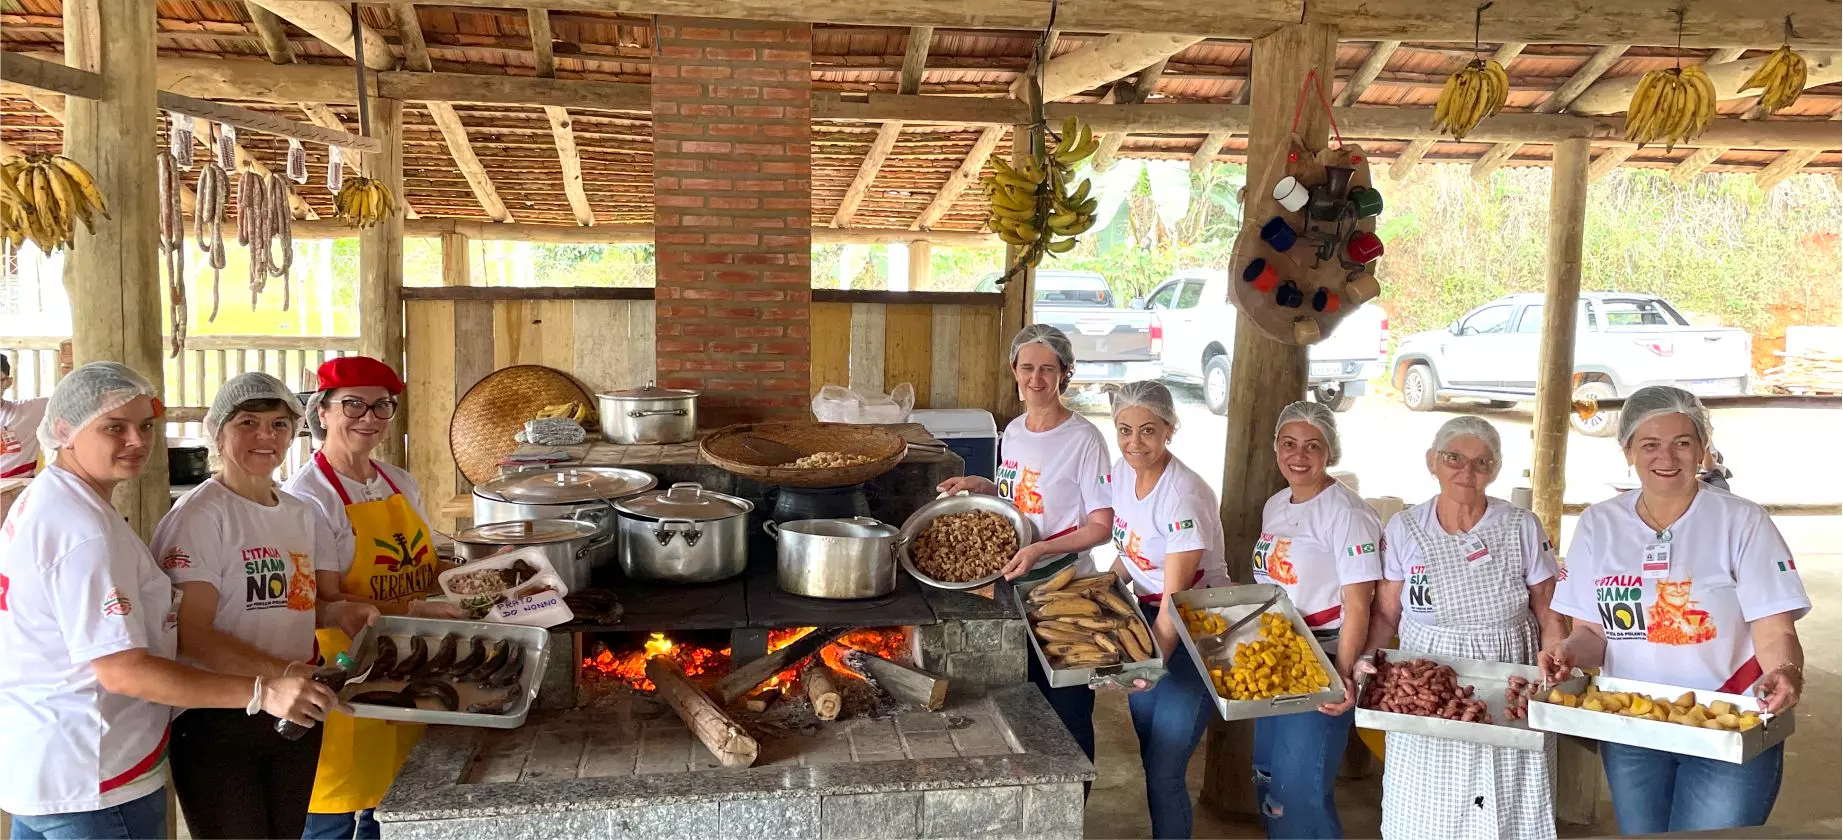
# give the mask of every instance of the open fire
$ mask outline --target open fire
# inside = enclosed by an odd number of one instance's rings
[[[674,640],[665,633],[653,632],[638,649],[616,651],[599,644],[592,656],[584,657],[582,670],[621,680],[638,691],[653,691],[656,687],[645,674],[646,660],[658,656],[666,657],[677,663],[687,676],[698,682],[710,681],[728,672],[731,666],[731,649],[727,646],[717,648]],[[820,651],[820,657],[842,675],[857,676],[852,670],[844,667],[841,658],[846,650],[860,650],[892,659],[903,659],[907,650],[907,634],[903,628],[863,628],[850,631]],[[814,627],[769,630],[768,651],[777,650],[812,632]],[[758,691],[793,682],[797,677],[796,669],[789,668],[763,683]]]

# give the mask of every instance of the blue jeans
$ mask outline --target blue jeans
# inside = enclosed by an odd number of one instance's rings
[[[1256,719],[1252,765],[1257,798],[1269,840],[1342,837],[1342,827],[1333,796],[1335,779],[1340,766],[1354,720],[1354,709],[1335,717],[1312,711]]]
[[[348,813],[308,813],[302,840],[372,840],[378,840],[380,836],[380,827],[371,809]]]
[[[161,840],[166,837],[166,791],[164,786],[150,794],[117,806],[94,811],[35,816],[13,815],[11,837],[15,840],[126,840],[142,838]]]
[[[1060,688],[1051,686],[1039,660],[1034,654],[1028,657],[1028,673],[1030,681],[1036,685],[1074,740],[1092,763],[1095,756],[1095,737],[1093,721],[1095,702],[1095,691],[1085,684]]]
[[[1192,810],[1187,782],[1187,767],[1204,733],[1212,710],[1211,692],[1197,672],[1189,653],[1181,648],[1165,661],[1169,673],[1150,690],[1128,695],[1129,710],[1138,739],[1146,780],[1147,797],[1154,838],[1190,838],[1192,829]],[[1157,608],[1147,608],[1148,618],[1156,622]]]
[[[1621,835],[1672,833],[1763,826],[1771,811],[1781,784],[1783,765],[1783,744],[1779,744],[1744,764],[1739,764],[1603,741],[1599,746]]]

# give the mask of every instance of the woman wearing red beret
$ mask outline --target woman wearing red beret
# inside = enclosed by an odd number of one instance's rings
[[[330,524],[343,572],[317,571],[317,582],[322,599],[361,601],[375,605],[384,614],[448,618],[463,617],[452,605],[424,600],[437,592],[434,534],[421,507],[419,488],[405,469],[374,461],[370,456],[387,433],[404,385],[395,372],[378,359],[358,356],[330,360],[318,368],[319,391],[308,401],[307,422],[314,437],[323,443],[310,464],[287,481],[285,491],[315,503]],[[423,727],[333,714],[327,720],[304,838],[377,838],[380,827],[370,816],[420,736]],[[351,639],[338,630],[320,630],[320,654],[330,658],[348,647]]]

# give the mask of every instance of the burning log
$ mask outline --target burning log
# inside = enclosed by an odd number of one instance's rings
[[[665,700],[699,739],[725,767],[737,768],[751,766],[759,754],[759,744],[745,729],[729,717],[684,675],[677,663],[665,657],[656,656],[646,660],[645,675],[657,686],[657,695]]]
[[[949,681],[945,678],[900,664],[873,653],[851,649],[842,658],[843,664],[872,684],[900,700],[914,704],[931,711],[941,709],[945,703]]]
[[[831,721],[837,718],[842,708],[842,701],[836,676],[830,667],[822,660],[817,658],[800,674],[800,681],[810,702],[815,715],[822,721]]]
[[[735,667],[730,673],[719,679],[712,691],[721,705],[729,706],[771,678],[819,651],[845,633],[846,629],[817,628],[806,635],[760,658]]]

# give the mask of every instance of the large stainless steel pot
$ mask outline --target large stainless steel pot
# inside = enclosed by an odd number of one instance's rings
[[[623,571],[631,578],[684,583],[699,583],[726,579],[742,572],[747,565],[746,542],[747,517],[754,505],[747,500],[707,490],[697,483],[676,483],[666,490],[644,493],[614,502],[618,515],[618,560]]]
[[[697,392],[661,388],[650,386],[597,395],[601,433],[607,442],[624,445],[652,445],[680,443],[695,440],[697,435]]]
[[[771,521],[763,524],[763,530],[777,540],[777,578],[782,589],[793,594],[816,598],[839,599],[861,599],[886,595],[895,588],[897,576],[897,548],[904,540],[896,528],[868,517],[854,517],[847,519],[797,520],[778,525]]]
[[[614,535],[600,533],[598,526],[592,523],[565,519],[541,519],[493,523],[464,530],[455,536],[456,554],[463,562],[484,558],[504,551],[526,547],[535,547],[541,550],[567,588],[573,591],[589,587],[596,552],[614,541]]]
[[[658,482],[654,476],[636,470],[606,467],[568,467],[533,470],[503,475],[475,486],[472,495],[474,525],[526,520],[574,519],[595,523],[602,534],[612,536],[615,532],[615,518],[610,501],[652,489]],[[616,552],[612,539],[597,547],[592,559],[597,564],[613,562]]]

